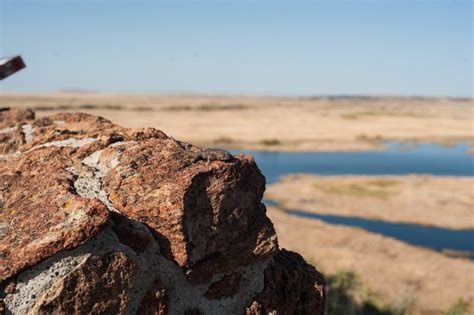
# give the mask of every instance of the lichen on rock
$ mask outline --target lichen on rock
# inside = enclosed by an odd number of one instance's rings
[[[1,109],[0,117],[0,313],[17,314],[73,313],[78,314],[185,314],[265,314],[271,312],[278,314],[324,314],[324,278],[298,255],[278,248],[277,237],[261,201],[265,187],[265,179],[250,155],[239,155],[230,160],[192,159],[176,140],[153,128],[129,129],[118,126],[103,118],[79,113],[67,113],[38,118],[29,110]],[[193,154],[204,150],[192,145]]]

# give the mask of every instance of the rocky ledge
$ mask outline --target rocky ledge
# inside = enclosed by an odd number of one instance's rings
[[[177,141],[155,128],[127,129],[102,118],[79,113],[66,113],[38,118],[30,110],[0,109],[0,313],[13,314],[266,314],[324,314],[324,278],[298,254],[278,248],[277,237],[261,201],[266,181],[250,155],[228,156]]]

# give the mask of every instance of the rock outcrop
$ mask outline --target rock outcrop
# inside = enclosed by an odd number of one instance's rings
[[[154,128],[129,129],[118,126],[103,118],[78,113],[60,114],[38,118],[29,110],[0,109],[0,311],[9,314],[311,314],[324,314],[324,278],[297,254],[279,249],[275,232],[261,201],[266,181],[250,155],[239,155],[230,160],[197,160],[192,156],[204,150],[193,145],[183,145]]]

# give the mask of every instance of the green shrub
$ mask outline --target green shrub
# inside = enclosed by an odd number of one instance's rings
[[[448,310],[443,314],[447,315],[465,315],[469,314],[469,307],[468,303],[461,298],[459,298],[454,304],[450,306]]]
[[[326,309],[328,315],[344,314],[347,315],[403,315],[410,314],[412,309],[413,303],[405,298],[402,302],[395,305],[382,305],[378,300],[375,292],[365,289],[358,275],[352,271],[345,270],[341,270],[327,277],[327,302]]]
[[[264,139],[259,142],[262,144],[268,146],[273,146],[281,144],[281,141],[277,139]]]

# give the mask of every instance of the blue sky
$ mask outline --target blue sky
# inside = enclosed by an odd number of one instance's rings
[[[52,91],[66,89],[76,89],[121,92],[185,92],[284,95],[318,95],[341,94],[380,95],[420,95],[472,97],[473,89],[473,10],[471,1],[204,1],[42,1],[0,0],[0,56],[22,53],[28,68],[0,83],[0,91]]]

